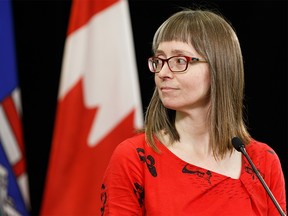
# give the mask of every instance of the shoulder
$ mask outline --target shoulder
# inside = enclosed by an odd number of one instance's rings
[[[258,141],[254,139],[246,146],[247,153],[251,156],[249,157],[257,157],[255,158],[262,157],[267,157],[272,159],[273,158],[277,158],[277,155],[275,151],[267,144],[263,142]]]
[[[148,151],[149,148],[150,150],[149,151],[153,150],[149,147],[146,141],[145,135],[144,133],[140,133],[124,140],[116,146],[111,159],[115,161],[115,160],[119,162],[125,160],[123,161],[128,161],[135,160],[139,159],[139,151],[144,151],[142,150]]]
[[[143,176],[144,168],[145,170],[147,160],[151,161],[157,153],[153,151],[151,147],[146,143],[145,133],[141,133],[134,136],[124,140],[119,144],[116,147],[110,159],[108,166],[107,165],[106,178],[107,178],[113,173],[117,173],[118,176],[126,176],[125,178],[132,175],[136,178]]]
[[[131,137],[124,140],[117,146],[116,147],[114,152],[119,154],[120,153],[131,153],[131,151],[135,151],[136,148],[144,148],[147,144],[145,138],[145,134],[143,133],[139,133],[141,134],[136,134],[136,135]]]
[[[271,147],[267,144],[253,139],[247,146],[246,144],[246,149],[247,153],[250,157],[253,162],[254,162],[256,166],[261,167],[262,167],[262,170],[269,170],[274,169],[274,170],[278,168],[280,171],[281,167],[281,166],[279,158],[277,154],[273,149],[272,147]]]

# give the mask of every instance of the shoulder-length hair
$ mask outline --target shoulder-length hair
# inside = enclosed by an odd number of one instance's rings
[[[211,79],[210,95],[211,103],[208,115],[210,142],[214,156],[217,158],[223,158],[227,152],[232,152],[233,148],[230,140],[237,135],[246,145],[251,138],[247,130],[243,116],[244,80],[244,68],[242,54],[239,42],[236,34],[231,24],[227,21],[220,14],[207,10],[199,10],[185,9],[176,13],[169,18],[159,27],[154,36],[153,40],[152,51],[155,52],[161,42],[172,41],[179,41],[192,44],[198,53],[208,61]],[[164,131],[168,134],[171,143],[181,140],[175,126],[175,111],[164,107],[159,97],[156,87],[145,114],[145,129],[147,142],[155,151],[159,151],[155,143],[154,136],[158,136],[160,131]]]

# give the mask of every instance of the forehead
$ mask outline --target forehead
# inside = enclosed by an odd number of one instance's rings
[[[183,54],[181,53],[188,54],[195,54],[197,53],[195,49],[192,44],[184,42],[178,41],[164,41],[166,42],[161,42],[156,50],[155,54],[167,54],[165,55],[174,54]]]

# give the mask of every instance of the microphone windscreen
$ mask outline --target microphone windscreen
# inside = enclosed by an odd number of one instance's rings
[[[233,138],[232,139],[232,144],[235,149],[240,152],[241,152],[241,148],[244,148],[244,145],[240,138],[236,137],[235,137]]]

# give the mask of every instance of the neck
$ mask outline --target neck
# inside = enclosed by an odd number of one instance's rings
[[[195,113],[194,115],[177,112],[176,115],[175,125],[178,132],[180,136],[180,142],[182,146],[183,147],[187,149],[194,150],[192,151],[197,152],[202,155],[211,155],[211,149],[209,143],[209,127],[208,122],[207,113]]]

